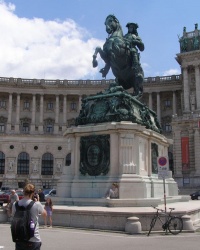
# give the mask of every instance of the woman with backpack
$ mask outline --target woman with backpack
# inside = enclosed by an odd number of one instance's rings
[[[13,219],[11,223],[11,228],[12,238],[15,243],[15,250],[40,250],[41,246],[41,240],[39,232],[39,227],[38,218],[40,214],[45,218],[47,214],[41,203],[38,201],[33,201],[33,197],[34,195],[35,189],[34,185],[30,184],[27,184],[24,188],[24,198],[14,203],[12,207],[12,211]],[[21,230],[22,227],[25,230]]]

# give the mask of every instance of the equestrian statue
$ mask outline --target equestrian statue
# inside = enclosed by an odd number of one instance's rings
[[[122,86],[125,90],[129,89],[133,87],[134,90],[133,95],[138,99],[142,96],[143,90],[143,85],[144,73],[140,63],[140,55],[138,50],[143,51],[144,49],[144,45],[141,39],[138,35],[137,28],[138,30],[138,24],[134,23],[129,23],[125,26],[128,28],[128,34],[124,35],[120,24],[117,18],[113,15],[108,15],[105,21],[106,31],[108,33],[108,37],[105,42],[103,46],[103,51],[100,47],[96,47],[95,52],[93,56],[93,67],[97,67],[98,63],[96,57],[97,59],[98,52],[105,63],[105,67],[100,70],[101,75],[105,78],[111,67],[113,73],[116,78],[115,81],[116,85]]]
[[[121,26],[117,18],[113,15],[108,15],[105,21],[106,30],[108,34],[108,37],[102,48],[97,47],[93,56],[93,68],[98,66],[97,57],[98,53],[104,61],[106,65],[99,71],[105,78],[111,67],[111,69],[115,77],[115,80],[111,82],[108,88],[93,95],[86,96],[82,100],[82,106],[78,117],[76,118],[75,125],[99,124],[113,122],[122,122],[126,121],[142,125],[149,129],[153,130],[161,134],[161,127],[157,119],[156,113],[140,101],[143,93],[143,84],[144,74],[140,62],[140,56],[139,51],[144,51],[144,45],[137,32],[138,26],[136,23],[127,23],[128,32],[124,36],[123,34]],[[134,88],[133,95],[126,91],[131,88]]]

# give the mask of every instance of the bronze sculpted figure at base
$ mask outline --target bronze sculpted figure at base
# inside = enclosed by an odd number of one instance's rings
[[[105,67],[100,70],[100,73],[102,73],[102,77],[106,77],[111,67],[113,73],[116,78],[116,85],[121,85],[125,90],[129,89],[133,87],[134,89],[133,95],[137,98],[141,98],[143,91],[143,86],[142,86],[144,75],[143,70],[140,63],[140,56],[137,50],[144,51],[144,45],[141,39],[138,35],[137,29],[138,25],[135,23],[129,23],[125,26],[128,28],[128,33],[124,36],[121,26],[117,18],[113,15],[108,15],[105,21],[106,30],[108,34],[108,36],[102,50],[100,47],[96,47],[93,57],[93,67],[97,67],[98,64],[96,59],[98,54],[98,52],[105,63]]]

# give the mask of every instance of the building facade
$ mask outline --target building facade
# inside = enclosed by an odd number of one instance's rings
[[[71,161],[70,144],[67,139],[63,134],[67,127],[73,126],[81,108],[81,99],[86,96],[95,94],[107,88],[109,84],[113,80],[54,80],[34,79],[6,78],[0,77],[0,186],[19,187],[23,186],[24,181],[28,179],[38,187],[49,188],[55,188],[65,166],[69,166]],[[200,78],[199,74],[200,52],[195,36],[199,37],[199,30],[195,24],[195,31],[187,33],[184,28],[183,36],[180,40],[180,52],[177,56],[177,60],[182,69],[182,74],[162,77],[150,77],[144,79],[144,93],[141,101],[156,112],[165,136],[174,140],[174,144],[169,148],[169,163],[175,179],[178,181],[179,186],[198,186],[200,179],[200,167],[198,163],[200,156],[198,152],[200,148],[199,129],[200,103]],[[192,46],[190,40],[194,42],[196,47]],[[183,41],[186,38],[187,42],[187,47]]]
[[[182,110],[182,115],[178,114],[173,117],[172,121],[172,125],[174,144],[174,176],[178,183],[179,187],[196,187],[200,186],[200,158],[199,154],[200,150],[200,138],[199,134],[200,116],[200,45],[200,32],[198,29],[198,24],[195,24],[195,30],[191,32],[186,32],[186,27],[184,27],[183,32],[183,36],[179,39],[180,45],[180,52],[177,56],[176,60],[180,64],[182,73],[182,92],[181,96]]]

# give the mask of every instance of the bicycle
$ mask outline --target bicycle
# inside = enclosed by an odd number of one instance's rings
[[[150,228],[148,233],[147,236],[149,236],[153,227],[154,227],[157,220],[158,219],[162,225],[162,229],[167,232],[168,229],[171,234],[175,235],[179,234],[182,231],[183,227],[183,222],[181,217],[175,216],[174,216],[171,214],[173,210],[176,210],[173,208],[169,208],[171,212],[167,213],[163,210],[152,206],[153,208],[157,210],[152,219],[150,224]],[[165,219],[164,223],[160,215],[165,218]]]

